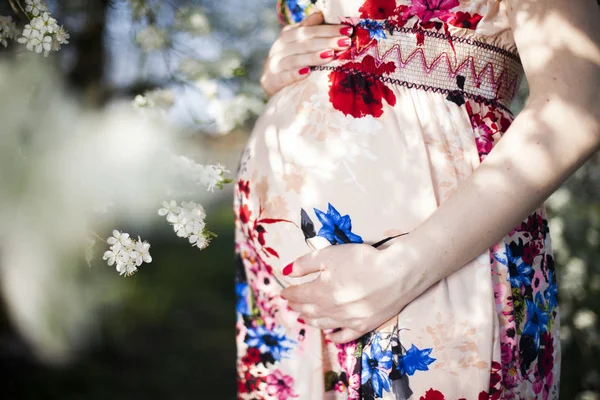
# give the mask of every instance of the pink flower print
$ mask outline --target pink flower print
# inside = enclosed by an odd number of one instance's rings
[[[267,387],[267,393],[272,396],[274,396],[278,400],[286,400],[292,397],[299,397],[294,392],[292,387],[294,382],[293,378],[288,375],[284,375],[280,370],[274,370],[272,374],[266,377]]]
[[[427,22],[433,18],[439,18],[445,15],[450,14],[450,10],[458,6],[459,6],[459,0],[412,0],[412,12],[418,16],[423,22]]]
[[[360,377],[358,373],[351,375],[347,375],[349,376],[348,381],[348,399],[353,400],[357,400],[361,398],[359,391],[360,387]]]
[[[505,304],[505,300],[508,294],[508,290],[507,286],[504,282],[500,282],[498,283],[493,285],[496,308],[498,311],[502,311],[504,308]]]
[[[503,377],[503,381],[505,386],[510,389],[516,387],[519,383],[520,382],[519,375],[515,366],[511,368],[509,368],[506,372]]]
[[[340,381],[338,381],[335,385],[334,390],[339,393],[343,393],[346,389],[345,385]]]
[[[501,346],[501,354],[502,364],[505,365],[510,365],[513,361],[515,357],[514,358],[513,346],[509,343],[502,343]]]

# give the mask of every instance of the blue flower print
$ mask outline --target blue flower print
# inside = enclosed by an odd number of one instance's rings
[[[558,306],[558,302],[557,298],[558,292],[558,287],[553,275],[553,271],[548,271],[548,278],[549,284],[544,292],[544,296],[547,302],[549,310],[552,310]]]
[[[322,224],[322,227],[317,234],[327,239],[331,244],[354,243],[364,243],[361,237],[351,232],[352,227],[351,218],[347,215],[341,217],[340,213],[329,203],[327,213],[314,208],[315,213]]]
[[[531,276],[534,272],[532,267],[524,262],[520,256],[515,256],[510,246],[506,246],[506,253],[507,261],[510,272],[510,283],[513,288],[520,288],[523,286],[531,286]]]
[[[261,353],[270,353],[275,361],[279,361],[288,354],[287,353],[295,347],[296,343],[285,336],[285,330],[281,325],[272,330],[267,330],[264,326],[260,325],[255,328],[252,327],[248,328],[245,342],[250,347],[257,347]]]
[[[248,302],[248,298],[249,286],[247,283],[236,283],[236,295],[237,301],[236,308],[237,312],[243,315],[250,315],[250,310]]]
[[[305,13],[305,9],[301,7],[298,0],[286,0],[286,4],[290,11],[294,22],[296,23],[302,21],[304,17]]]
[[[428,366],[436,360],[429,356],[433,348],[428,348],[420,350],[413,344],[411,347],[404,355],[400,356],[398,367],[399,370],[402,375],[406,374],[412,376],[417,370],[421,371],[425,371],[429,370]]]
[[[376,38],[374,39],[378,40],[386,37],[383,24],[379,22],[372,20],[367,19],[360,22],[360,26],[365,29],[369,31],[370,39]]]
[[[522,334],[532,336],[536,351],[539,347],[539,339],[541,334],[547,331],[549,321],[550,317],[544,308],[544,304],[542,296],[540,292],[538,292],[535,298],[535,302],[526,299],[527,319]]]
[[[392,368],[392,354],[391,350],[382,351],[382,349],[379,343],[378,335],[375,335],[370,349],[365,348],[362,355],[362,361],[361,384],[363,385],[370,381],[375,395],[378,399],[382,397],[382,390],[389,392],[391,389],[391,383],[388,372],[386,372]]]

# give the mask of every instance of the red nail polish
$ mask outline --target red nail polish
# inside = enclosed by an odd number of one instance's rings
[[[288,275],[292,272],[293,268],[293,263],[289,263],[283,270],[282,273],[287,276]]]
[[[351,42],[352,41],[348,38],[339,39],[337,43],[339,47],[346,47],[350,46]]]
[[[299,318],[298,317],[297,321],[303,324],[305,324],[305,321],[303,319]]]
[[[343,35],[348,35],[348,36],[352,34],[353,30],[354,29],[350,26],[346,26],[340,29],[340,33]]]
[[[300,75],[304,75],[309,73],[310,72],[310,68],[308,67],[304,67],[302,68],[298,71]]]
[[[321,59],[325,59],[333,57],[334,53],[333,50],[327,50],[320,53],[320,57]]]

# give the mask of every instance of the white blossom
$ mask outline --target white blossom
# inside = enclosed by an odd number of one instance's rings
[[[58,31],[59,27],[56,20],[52,17],[46,12],[41,15],[31,20],[30,25],[44,34],[48,33],[52,34]]]
[[[48,9],[44,1],[40,0],[25,0],[26,8],[25,6],[25,11],[35,17],[39,16],[43,13],[48,11]]]
[[[60,50],[62,45],[70,43],[67,40],[71,37],[70,36],[66,31],[63,26],[60,26],[56,32],[54,33],[52,45],[52,51],[56,51]]]
[[[13,21],[11,16],[0,16],[0,42],[4,47],[8,47],[8,39],[14,40],[18,34],[18,29],[15,22]]]
[[[194,58],[189,57],[183,59],[178,66],[178,70],[186,77],[193,80],[197,80],[206,79],[209,73],[208,63]]]
[[[67,44],[70,36],[63,27],[58,25],[56,20],[45,11],[44,13],[33,18],[30,23],[25,25],[22,36],[18,38],[18,42],[26,45],[26,48],[37,53],[44,53],[44,56],[48,56],[51,51],[59,51],[62,44]]]
[[[242,67],[242,59],[240,55],[235,52],[230,51],[228,52],[224,52],[218,62],[217,68],[220,76],[224,78],[232,78],[237,70]]]
[[[166,47],[168,42],[168,34],[165,30],[161,29],[154,25],[149,25],[144,28],[137,34],[136,39],[142,50],[148,52],[162,49]]]
[[[182,156],[174,157],[174,168],[181,177],[187,186],[189,182],[195,185],[205,186],[208,191],[214,191],[215,188],[222,188],[223,184],[228,182],[223,174],[231,172],[221,164],[207,165],[198,164],[188,157]]]
[[[224,182],[223,176],[225,172],[229,172],[224,166],[220,164],[210,165],[204,166],[203,170],[203,174],[201,176],[201,183],[206,186],[208,191],[214,191],[215,187],[221,188]]]
[[[195,85],[202,93],[207,99],[215,99],[218,93],[219,86],[217,81],[213,79],[198,79],[195,83]]]
[[[166,202],[163,202],[163,208],[158,209],[158,214],[161,216],[167,216],[167,219],[171,218],[176,215],[180,213],[181,209],[174,200],[169,201],[171,202],[164,201]]]
[[[160,110],[165,111],[172,107],[175,101],[175,96],[172,90],[168,89],[156,89],[145,92],[143,95],[137,95],[134,99],[133,103],[134,107],[138,109],[147,108],[155,108]]]
[[[209,113],[215,122],[217,133],[222,134],[227,134],[237,127],[245,123],[253,116],[260,114],[264,107],[263,101],[253,96],[242,94],[231,99],[223,100],[216,100],[212,101],[208,109]]]
[[[148,6],[144,0],[130,0],[130,5],[131,7],[134,20],[139,20],[147,15],[151,12],[151,8]]]
[[[138,236],[138,240],[132,239],[128,233],[121,232],[115,229],[112,236],[107,239],[107,242],[110,246],[109,250],[104,253],[103,259],[106,260],[109,266],[114,266],[120,275],[130,276],[136,272],[138,268],[143,263],[150,263],[152,258],[149,252],[150,244],[144,241]]]
[[[206,214],[204,208],[200,205],[192,201],[188,202],[183,201],[179,207],[176,201],[172,200],[169,202],[163,202],[164,207],[159,210],[159,215],[163,216],[167,215],[167,220],[172,226],[177,236],[188,239],[189,243],[201,249],[203,249],[207,247],[213,234],[205,230],[205,220]]]
[[[179,8],[176,13],[175,26],[178,30],[199,36],[207,35],[210,31],[210,23],[201,7],[188,7]]]

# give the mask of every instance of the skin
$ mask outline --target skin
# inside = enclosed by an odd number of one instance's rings
[[[347,49],[350,45],[349,38],[352,32],[347,25],[324,25],[323,13],[314,13],[298,24],[289,25],[283,28],[270,50],[268,57],[264,65],[260,83],[268,96],[272,96],[282,88],[306,78],[310,72],[307,67],[327,64],[334,59],[335,52]]]
[[[500,240],[533,211],[600,148],[600,12],[595,0],[503,0],[506,4],[511,26],[530,87],[530,96],[527,104],[500,141],[482,163],[436,211],[410,234],[394,240],[385,249],[379,250],[365,244],[352,244],[328,247],[305,255],[293,263],[290,276],[299,277],[318,271],[318,277],[314,281],[284,289],[282,295],[307,323],[324,330],[341,327],[341,331],[327,334],[331,341],[341,343],[351,341],[378,327],[399,313],[404,307],[438,281],[456,271]]]

